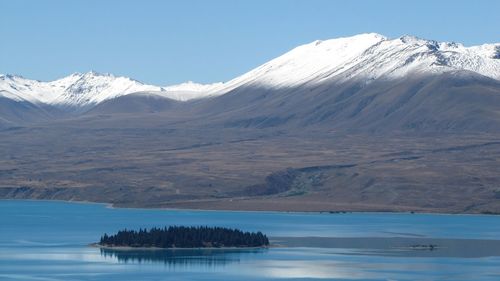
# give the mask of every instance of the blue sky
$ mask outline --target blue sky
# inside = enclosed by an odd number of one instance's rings
[[[119,0],[32,0],[0,0],[0,73],[20,74],[26,77],[41,80],[52,80],[72,73],[93,70],[100,72],[128,76],[150,84],[167,85],[189,80],[206,83],[229,80],[299,45],[319,39],[326,39],[375,31],[391,38],[409,34],[429,39],[460,42],[466,45],[500,42],[500,1],[421,0],[417,1],[351,0],[347,1],[321,0],[256,0],[248,1],[226,0],[133,1]]]

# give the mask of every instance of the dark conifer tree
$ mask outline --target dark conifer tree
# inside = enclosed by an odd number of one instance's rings
[[[101,238],[99,244],[103,246],[151,247],[172,248],[191,248],[214,247],[260,247],[269,245],[269,241],[266,235],[259,232],[244,232],[240,230],[227,228],[202,226],[196,227],[172,226],[163,228],[139,229],[139,231],[129,230],[122,230],[113,235],[104,234]]]

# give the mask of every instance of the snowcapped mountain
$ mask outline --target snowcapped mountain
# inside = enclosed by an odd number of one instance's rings
[[[300,46],[228,82],[204,85],[191,82],[165,87],[147,85],[129,78],[91,72],[82,74],[76,73],[61,79],[49,82],[43,82],[12,75],[0,75],[0,96],[15,101],[26,101],[35,104],[50,105],[63,108],[88,108],[117,97],[140,92],[154,92],[155,95],[181,101],[222,95],[240,87],[288,88],[319,85],[323,83],[342,82],[357,80],[367,84],[375,80],[388,80],[417,75],[438,74],[460,71],[469,71],[498,80],[500,79],[500,44],[487,44],[479,46],[466,47],[461,44],[432,41],[409,36],[392,39],[372,32],[349,37],[314,42]]]
[[[363,130],[374,132],[397,130],[436,131],[495,131],[500,130],[500,118],[498,114],[500,105],[500,43],[469,47],[454,43],[443,43],[406,36],[391,40],[379,34],[362,34],[353,37],[314,42],[299,47],[247,73],[224,84],[221,91],[227,93],[216,98],[206,100],[196,111],[227,127],[257,128],[280,127],[302,129],[313,126],[327,130]]]
[[[82,74],[76,73],[61,79],[49,82],[43,82],[35,80],[26,79],[20,76],[6,75],[0,76],[0,91],[2,91],[2,95],[20,101],[26,101],[38,104],[47,104],[65,106],[85,106],[95,104],[117,96],[129,93],[141,91],[161,91],[160,87],[145,85],[137,81],[123,77],[118,77],[108,74],[100,74],[93,72]]]
[[[89,72],[89,73],[73,75],[51,83],[61,83],[59,89],[63,91],[54,99],[49,102],[50,104],[72,106],[83,106],[97,104],[103,101],[131,93],[146,91],[162,91],[161,87],[142,84],[141,82],[124,77],[118,77],[108,74],[100,74],[93,72]]]
[[[500,79],[500,44],[487,44],[479,46],[467,47],[457,43],[442,43],[410,36],[405,36],[391,40],[381,34],[369,33],[348,37],[314,42],[300,46],[262,65],[251,71],[224,84],[223,90],[227,91],[242,86],[253,86],[277,88],[284,87],[295,87],[307,84],[311,85],[320,84],[326,81],[345,81],[351,79],[364,80],[368,82],[375,79],[391,79],[400,78],[410,74],[436,74],[461,70],[471,71],[495,79]]]
[[[221,85],[221,83],[206,85],[198,84],[191,82],[166,87],[162,87],[144,84],[138,81],[125,77],[119,77],[109,74],[101,74],[94,72],[83,73],[85,74],[76,73],[58,80],[47,82],[27,79],[20,76],[10,75],[0,75],[0,96],[17,101],[25,101],[37,104],[47,104],[62,107],[85,107],[95,105],[107,100],[121,96],[141,92],[155,92],[155,94],[171,99],[184,101],[186,100],[204,97],[212,89]]]

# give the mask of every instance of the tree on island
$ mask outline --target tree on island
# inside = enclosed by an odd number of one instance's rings
[[[98,245],[112,247],[147,247],[170,248],[186,248],[225,247],[261,247],[269,245],[269,241],[266,235],[259,232],[244,232],[240,230],[220,227],[215,227],[199,226],[195,227],[175,226],[170,227],[145,229],[133,230],[122,230],[113,235],[103,234]]]

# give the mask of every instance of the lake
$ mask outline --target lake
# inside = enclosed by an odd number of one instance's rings
[[[349,213],[343,214],[309,213],[245,212],[174,210],[117,209],[101,204],[88,204],[60,202],[0,200],[0,280],[244,280],[500,280],[500,216],[373,213]],[[98,240],[103,233],[113,233],[123,228],[134,229],[169,225],[199,225],[233,227],[248,231],[261,231],[268,235],[275,244],[280,246],[267,249],[224,249],[131,251],[105,250],[87,246]],[[416,249],[409,246],[435,244],[436,250]]]

